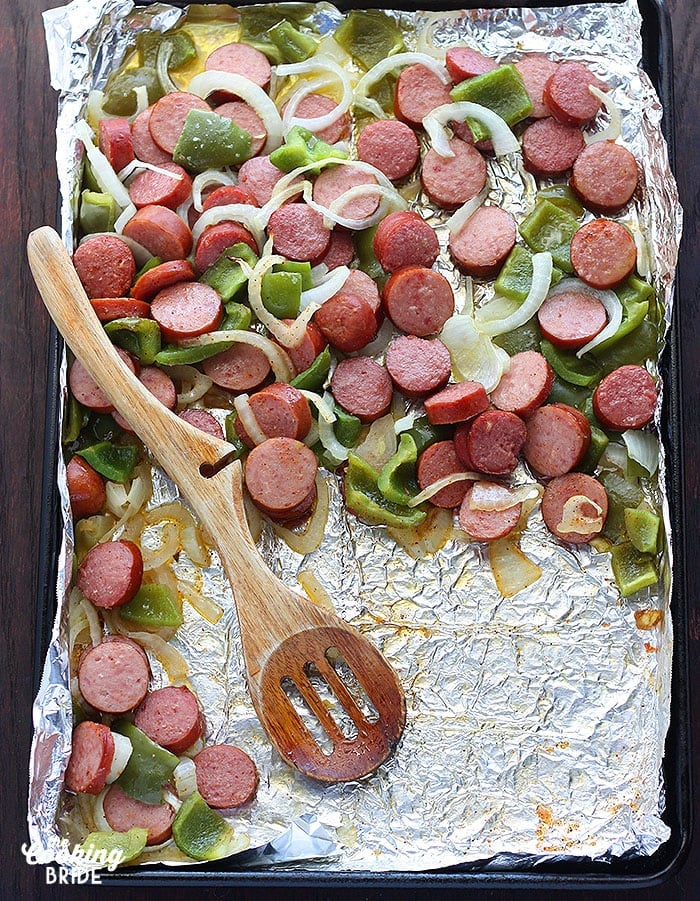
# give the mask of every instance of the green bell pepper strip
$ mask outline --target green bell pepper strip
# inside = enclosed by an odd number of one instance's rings
[[[164,34],[157,31],[148,31],[140,32],[136,38],[136,44],[140,66],[150,66],[155,68],[159,50],[163,44],[172,48],[167,66],[168,70],[177,69],[194,59],[197,54],[195,45],[189,34],[181,30]]]
[[[402,433],[397,451],[382,468],[377,481],[377,486],[386,500],[404,506],[419,493],[420,489],[416,476],[417,450],[415,442],[409,433]]]
[[[285,59],[277,46],[269,41],[263,41],[251,40],[246,42],[255,49],[258,50],[266,56],[272,65],[281,65],[285,63]]]
[[[336,419],[333,425],[334,434],[338,441],[346,448],[352,448],[356,446],[359,440],[362,429],[362,423],[359,418],[348,413],[335,403],[334,408]]]
[[[587,387],[600,380],[601,370],[596,361],[585,355],[581,359],[577,358],[576,354],[556,347],[544,338],[540,343],[541,352],[556,374],[562,379],[577,386]]]
[[[112,442],[124,432],[115,422],[110,413],[93,413],[90,415],[89,432],[93,435],[97,442]]]
[[[591,441],[587,453],[577,468],[586,473],[594,473],[599,461],[609,442],[609,439],[605,432],[596,426],[591,425]]]
[[[349,456],[345,479],[345,496],[347,508],[361,519],[370,523],[386,525],[401,528],[415,527],[425,520],[426,512],[417,507],[410,508],[388,501],[378,488],[379,473],[365,460],[352,453]]]
[[[530,291],[533,273],[532,254],[523,245],[516,244],[506,260],[494,284],[495,294],[511,300],[523,302]],[[563,273],[558,267],[553,267],[550,286],[554,287],[563,278]]]
[[[83,158],[83,169],[82,184],[84,188],[95,193],[102,193],[102,189],[99,185],[94,175],[94,171],[90,162],[86,155]]]
[[[114,482],[123,483],[133,478],[134,470],[139,457],[139,448],[135,445],[117,445],[105,440],[76,452],[84,458],[89,465],[108,480]]]
[[[656,327],[645,318],[638,327],[629,333],[625,341],[615,343],[601,352],[599,347],[590,352],[597,358],[604,375],[624,365],[633,364],[641,364],[648,360],[656,357],[658,345],[658,333]]]
[[[215,860],[229,853],[233,837],[233,829],[227,821],[206,804],[199,792],[195,791],[185,800],[173,820],[172,833],[175,843],[180,850],[195,860]]]
[[[280,272],[268,271],[263,275],[261,287],[261,300],[267,310],[279,319],[294,318],[299,314],[302,290],[302,278],[299,273],[291,272]]]
[[[149,106],[151,105],[163,96],[163,90],[154,67],[148,66],[142,66],[137,69],[128,71],[110,78],[107,82],[102,107],[105,112],[111,115],[122,116],[131,116],[136,112],[137,104],[135,89],[141,86],[146,86]]]
[[[247,283],[248,278],[240,264],[241,259],[253,268],[258,260],[258,255],[246,244],[242,242],[233,245],[225,250],[198,280],[216,289],[224,304],[233,299],[244,287]]]
[[[294,387],[300,390],[307,390],[316,391],[323,385],[330,369],[331,359],[329,348],[327,346],[315,359],[311,366],[306,370],[298,374],[290,383]]]
[[[624,542],[611,548],[611,563],[614,577],[622,597],[628,597],[644,588],[657,584],[658,577],[653,560],[650,556],[639,552],[630,542]]]
[[[313,286],[313,282],[311,274],[311,262],[305,262],[285,261],[284,263],[274,264],[272,272],[298,273],[301,277],[301,283],[302,291],[310,290]]]
[[[62,444],[70,444],[78,439],[82,429],[88,420],[88,416],[86,412],[72,394],[69,392],[64,412],[64,416],[62,426]]]
[[[211,344],[189,347],[181,347],[175,344],[169,344],[156,355],[155,362],[161,366],[192,365],[210,357],[232,346],[232,341],[222,341]],[[250,309],[242,304],[231,301],[225,305],[226,313],[219,329],[223,331],[238,330],[247,330],[250,325],[252,317]]]
[[[237,412],[234,410],[226,416],[224,424],[224,429],[226,441],[233,446],[230,457],[231,461],[241,458],[248,449],[238,434],[235,428],[235,424],[237,417]]]
[[[151,319],[128,317],[114,320],[105,324],[104,328],[112,343],[137,356],[142,364],[149,365],[153,363],[161,349],[161,332],[157,322]]]
[[[533,105],[520,74],[513,64],[500,65],[493,70],[461,82],[451,90],[450,95],[454,102],[468,101],[488,108],[500,116],[508,125],[512,126],[528,117],[533,109]],[[471,130],[475,143],[490,137],[490,131],[481,123],[468,117],[467,122]]]
[[[431,424],[425,415],[414,420],[412,427],[406,433],[412,440],[416,448],[417,456],[420,456],[427,447],[439,441],[450,439],[452,431],[449,426],[436,426]]]
[[[155,256],[148,259],[141,268],[136,274],[134,278],[134,285],[142,275],[162,264],[163,262],[162,258]]]
[[[173,153],[173,161],[192,171],[201,172],[210,168],[219,169],[229,165],[237,166],[250,157],[252,146],[251,135],[236,125],[233,121],[214,112],[197,109],[192,109],[188,113]]]
[[[295,63],[304,61],[314,54],[317,48],[317,42],[313,37],[300,31],[286,19],[283,19],[271,28],[267,30],[266,35],[279,51],[284,62],[289,63]]]
[[[360,65],[368,70],[385,58],[406,50],[401,31],[394,19],[377,10],[351,10],[349,14],[335,31],[332,38]]]
[[[563,403],[580,409],[581,407],[590,396],[590,392],[582,388],[563,381],[556,376],[555,377],[551,390],[546,403]]]
[[[133,750],[125,769],[115,782],[128,796],[149,804],[159,804],[162,800],[163,785],[171,778],[173,772],[179,761],[178,757],[155,743],[133,724],[125,720],[121,720],[111,726],[112,730],[127,737],[131,742]]]
[[[624,508],[624,518],[626,530],[632,545],[641,553],[656,553],[660,526],[660,517],[648,510],[641,508]]]
[[[521,326],[513,330],[494,337],[493,342],[504,350],[511,356],[524,351],[532,350],[539,351],[540,349],[541,334],[537,318],[538,317],[534,316]]]
[[[170,586],[159,584],[142,585],[132,600],[118,609],[121,619],[149,628],[177,628],[182,625],[183,619]]]
[[[253,44],[251,39],[263,39],[268,30],[276,25],[281,19],[285,18],[296,26],[303,26],[315,31],[315,23],[313,17],[317,10],[315,5],[311,3],[278,4],[274,3],[239,8],[241,27],[240,41]],[[210,12],[211,18],[217,18],[216,6],[210,6]],[[200,10],[205,11],[204,7],[200,6]],[[202,12],[197,15],[201,18]]]
[[[101,232],[110,232],[114,230],[114,224],[120,213],[120,208],[111,194],[86,190],[81,191],[79,219],[80,227],[84,234],[91,234]]]
[[[348,159],[348,153],[323,141],[301,126],[295,125],[290,130],[285,139],[285,143],[269,155],[269,161],[279,169],[288,173],[299,167],[320,163],[329,159]]]
[[[638,507],[643,499],[643,493],[637,479],[626,479],[617,471],[601,473],[598,478],[606,490],[609,504],[607,517],[603,531],[603,535],[613,541],[619,540],[625,534],[624,509]]]
[[[622,305],[622,320],[616,332],[597,346],[593,351],[597,354],[601,354],[629,335],[641,325],[647,315],[649,308],[649,299],[654,293],[652,286],[632,275],[625,283],[614,290]]]
[[[541,188],[537,193],[536,201],[546,200],[572,214],[577,218],[581,218],[584,212],[584,208],[574,193],[568,185],[557,184]]]
[[[79,847],[88,862],[110,868],[130,862],[139,856],[145,848],[148,836],[148,829],[134,827],[125,832],[90,832]]]
[[[579,227],[579,221],[565,210],[558,207],[548,200],[543,200],[537,204],[530,214],[523,220],[519,227],[520,234],[534,252],[551,252],[554,265],[568,273],[573,273],[570,257],[570,246],[572,238]]]
[[[380,264],[375,255],[373,245],[374,237],[378,227],[378,224],[367,229],[361,230],[354,233],[354,241],[355,253],[358,259],[358,267],[375,281],[382,287],[388,276]]]

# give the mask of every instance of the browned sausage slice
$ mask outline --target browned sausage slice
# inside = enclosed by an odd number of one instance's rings
[[[327,346],[327,342],[320,330],[314,322],[308,322],[304,337],[301,343],[295,347],[285,348],[297,374],[301,373],[310,367],[316,358]],[[290,325],[295,321],[291,319],[283,319],[284,324]]]
[[[98,795],[104,787],[114,758],[115,745],[109,726],[86,720],[77,725],[73,731],[71,753],[65,775],[65,785],[68,790]]]
[[[233,204],[248,204],[253,206],[257,205],[255,197],[248,191],[243,188],[239,185],[223,185],[216,188],[209,193],[204,200],[202,206],[202,212],[217,206]]]
[[[158,265],[144,273],[134,284],[131,290],[131,296],[143,302],[151,301],[161,290],[176,284],[195,280],[194,269],[188,260],[172,260]]]
[[[191,93],[174,91],[165,95],[155,103],[148,123],[151,136],[156,144],[164,151],[172,156],[189,112],[193,110],[211,111],[209,105],[197,95]]]
[[[173,162],[162,163],[160,168],[173,174],[174,178],[152,170],[146,170],[140,173],[134,178],[129,187],[129,194],[132,202],[138,208],[154,204],[164,206],[174,210],[189,197],[192,189],[192,180],[184,168]]]
[[[283,437],[269,439],[251,450],[245,464],[245,483],[252,500],[261,511],[277,521],[292,521],[303,517],[310,511],[316,496],[315,480],[318,467],[316,456],[310,448],[295,439]]]
[[[553,118],[543,118],[528,126],[522,136],[522,148],[526,168],[540,177],[554,177],[562,174],[571,169],[585,145],[582,133],[578,126],[565,125]]]
[[[357,417],[363,422],[371,422],[386,414],[390,408],[393,394],[391,378],[385,368],[368,357],[360,356],[346,359],[339,362],[331,378],[331,390],[336,401],[344,410]]]
[[[383,295],[384,306],[388,316],[396,326],[406,333],[420,337],[437,334],[454,312],[454,293],[448,280],[439,272],[419,266],[409,266],[394,272],[384,286]]]
[[[131,250],[122,239],[108,235],[99,235],[90,238],[82,243],[74,252],[73,261],[78,276],[89,298],[120,297],[128,295],[136,270],[135,261]]]
[[[467,471],[475,471],[476,468],[469,454],[468,447],[468,437],[471,426],[471,420],[457,424],[453,436],[453,441],[455,446],[455,450],[459,459]]]
[[[657,393],[654,381],[649,373],[644,367],[636,365],[625,365],[608,374],[599,384],[593,394],[593,407],[596,416],[604,427],[618,431],[641,428],[650,422],[656,409]]]
[[[222,440],[224,439],[224,433],[222,427],[212,414],[203,409],[197,408],[188,408],[178,413],[179,417],[193,426],[213,436]]]
[[[488,409],[489,404],[488,397],[484,388],[479,382],[464,381],[448,386],[425,400],[424,404],[427,416],[431,424],[435,425],[457,423],[467,420]]]
[[[394,108],[396,117],[413,126],[420,126],[423,119],[434,109],[439,106],[451,103],[449,85],[444,84],[432,70],[420,64],[416,64],[404,68],[397,79],[394,96]]]
[[[111,412],[113,408],[112,404],[102,390],[91,377],[80,361],[75,360],[71,366],[69,373],[69,384],[72,394],[79,403],[99,413]],[[137,365],[131,356],[120,348],[115,348],[120,358],[134,374],[137,374]]]
[[[329,271],[341,266],[349,266],[355,256],[354,245],[351,232],[345,230],[337,225],[332,232],[329,247],[320,262],[327,266]]]
[[[345,353],[349,353],[360,350],[374,338],[377,332],[377,319],[374,311],[368,302],[361,296],[341,290],[326,301],[314,315],[314,321],[327,341],[332,345]]]
[[[447,348],[439,339],[427,340],[410,335],[397,337],[390,343],[386,353],[386,367],[396,387],[406,396],[412,398],[423,397],[436,391],[445,386],[451,374],[451,358]]]
[[[517,237],[517,225],[511,214],[498,206],[485,206],[476,210],[458,231],[450,236],[449,247],[452,257],[463,272],[474,277],[485,278],[495,277],[513,248]]]
[[[66,476],[73,518],[78,519],[99,513],[102,509],[106,500],[105,482],[102,476],[98,473],[79,455],[74,455],[66,467]]]
[[[149,125],[154,106],[150,106],[135,118],[131,125],[132,138],[134,154],[139,160],[157,165],[168,162],[172,162],[172,154],[168,154],[157,145],[151,135]]]
[[[525,442],[527,434],[525,423],[515,413],[499,410],[487,410],[476,417],[471,424],[467,440],[468,454],[478,471],[493,475],[505,475],[511,473],[517,464],[519,455]]]
[[[258,249],[254,236],[242,225],[233,221],[225,221],[205,228],[197,242],[195,252],[195,267],[201,273],[205,272],[227,249],[238,243],[244,243],[257,255]]]
[[[470,505],[474,485],[468,485],[467,492],[459,511],[459,526],[476,541],[490,541],[502,538],[509,534],[515,527],[519,520],[523,504],[517,503],[503,510],[487,510],[473,509]],[[495,483],[483,482],[480,485],[496,487]],[[507,491],[505,487],[498,485],[502,490]]]
[[[205,69],[227,72],[234,74],[241,75],[264,89],[268,87],[271,77],[271,66],[266,56],[260,51],[248,44],[241,42],[232,42],[219,47],[210,53],[206,60]]]
[[[546,83],[555,72],[559,64],[542,54],[529,54],[518,61],[515,65],[522,78],[533,105],[533,109],[530,114],[530,118],[541,119],[551,115],[544,103],[543,93]]]
[[[577,349],[582,347],[594,338],[607,325],[607,314],[605,308],[597,296],[589,292],[572,290],[555,293],[547,298],[538,311],[537,316],[543,335],[555,346],[566,349]]]
[[[120,832],[127,832],[132,828],[143,828],[148,830],[147,846],[158,845],[170,838],[172,831],[172,824],[175,814],[173,807],[167,803],[155,805],[146,803],[131,797],[124,792],[118,784],[111,786],[104,798],[103,805],[105,818],[113,831]]]
[[[262,150],[267,140],[267,132],[263,122],[253,108],[249,104],[242,101],[232,101],[219,106],[213,111],[217,114],[231,120],[240,128],[249,134],[251,138],[251,157],[257,156]]]
[[[606,90],[606,86],[585,66],[578,62],[565,62],[560,64],[547,81],[543,93],[544,103],[554,117],[565,125],[583,126],[596,115],[600,107],[600,101],[588,90],[590,84],[601,90]]]
[[[249,405],[260,429],[267,438],[278,437],[288,437],[301,441],[306,437],[311,426],[311,414],[308,401],[297,388],[285,383],[276,382],[263,388],[250,398]],[[240,418],[235,420],[235,429],[242,441],[249,447],[254,447],[255,443],[249,436]]]
[[[211,287],[203,283],[195,282],[182,282],[158,292],[151,305],[152,316],[160,326],[162,334],[167,340],[176,342],[215,330],[219,325],[223,317],[223,307],[219,294]]]
[[[523,450],[526,461],[542,476],[551,477],[563,475],[576,467],[586,454],[590,443],[590,428],[585,429],[579,419],[563,406],[557,406],[550,404],[537,409],[527,421],[527,438]]]
[[[174,410],[177,404],[177,391],[171,378],[162,370],[154,366],[148,366],[141,369],[138,377],[142,383],[158,401],[170,410]],[[133,433],[134,431],[128,422],[115,410],[112,414],[114,421],[125,431]]]
[[[634,270],[636,263],[636,249],[634,241],[628,230],[618,222],[605,219],[596,219],[582,226],[574,235],[571,242],[571,263],[577,275],[585,282],[593,287],[601,289],[613,288],[626,279]]]
[[[338,104],[330,97],[320,94],[307,94],[299,103],[296,108],[295,117],[307,119],[318,118],[326,115],[336,108]],[[345,113],[325,128],[320,130],[314,129],[313,133],[321,140],[329,144],[334,144],[341,140],[349,139],[351,120],[349,114]],[[283,116],[288,104],[284,104],[281,111]]]
[[[550,365],[543,355],[535,351],[524,351],[511,357],[509,369],[502,377],[497,387],[490,395],[491,402],[499,409],[511,412],[521,417],[527,417],[543,404],[552,389],[554,373]]]
[[[556,536],[565,541],[573,543],[586,543],[599,534],[603,527],[608,511],[608,497],[605,489],[594,477],[578,472],[573,472],[553,479],[547,486],[542,499],[541,508],[543,519],[548,529]],[[568,521],[564,521],[566,504],[575,508],[569,511]],[[569,527],[578,522],[579,531],[569,531]]]
[[[480,152],[473,146],[457,138],[453,138],[448,144],[455,155],[451,157],[440,156],[434,149],[430,149],[424,158],[421,174],[422,186],[432,202],[445,209],[450,209],[460,206],[477,195],[486,184],[486,163]]]
[[[416,166],[419,158],[419,146],[417,137],[409,126],[398,120],[376,120],[363,128],[357,142],[358,159],[373,165],[392,180],[402,179],[409,175]]]
[[[143,700],[147,693],[150,674],[148,659],[140,645],[130,639],[121,636],[105,639],[100,644],[86,650],[81,657],[78,666],[78,684],[80,692],[87,703],[102,713],[114,715],[122,714],[135,709]]]
[[[324,207],[328,208],[344,194],[356,187],[377,184],[376,178],[370,173],[350,166],[340,166],[333,168],[326,168],[317,177],[313,187],[313,198],[315,202]],[[375,194],[367,194],[346,202],[338,208],[332,210],[339,215],[347,218],[362,220],[370,216],[377,210],[379,203],[379,196]]]
[[[203,735],[204,727],[204,719],[195,696],[185,685],[169,686],[149,692],[135,714],[135,725],[157,744],[177,755],[181,754]]]
[[[101,119],[98,124],[98,131],[99,147],[114,170],[118,173],[128,165],[134,158],[133,140],[130,126],[127,118]]]
[[[411,211],[399,211],[388,215],[380,222],[373,240],[373,249],[382,267],[390,273],[407,266],[418,266],[431,267],[439,255],[439,244],[436,234],[430,225],[424,221],[418,213]]]
[[[216,384],[235,393],[247,392],[256,389],[266,380],[270,373],[270,363],[263,351],[256,347],[241,343],[236,343],[231,347],[203,361],[202,366],[204,373]]]
[[[586,206],[596,212],[611,213],[618,211],[630,201],[637,187],[639,174],[636,158],[628,149],[611,141],[599,141],[588,146],[579,155],[574,163],[571,181],[571,185]]]
[[[289,203],[276,210],[269,219],[268,232],[272,236],[275,251],[293,261],[317,261],[322,257],[329,247],[331,231],[324,226],[322,214],[303,203]]]
[[[493,70],[497,67],[497,63],[476,50],[465,46],[456,46],[448,49],[446,53],[445,65],[452,79],[455,84],[465,80]]]
[[[124,226],[123,234],[145,247],[153,256],[157,256],[165,261],[183,259],[188,256],[192,248],[192,234],[189,228],[175,212],[166,207],[157,205],[150,205],[140,209]]]
[[[430,446],[419,456],[417,468],[417,477],[420,488],[424,490],[443,478],[456,473],[466,472],[462,462],[459,458],[453,440],[438,441]],[[432,496],[428,501],[435,506],[448,509],[460,506],[470,484],[468,480],[457,482],[442,489]]]
[[[119,298],[94,298],[89,301],[100,322],[107,323],[122,318],[151,318],[150,308],[148,304],[130,297],[123,297]]]
[[[210,807],[221,809],[238,807],[251,802],[256,794],[258,782],[258,774],[254,763],[251,758],[240,749],[234,746],[221,744],[208,747],[197,754],[194,758],[198,791]]]
[[[131,541],[121,540],[104,542],[91,547],[78,568],[77,585],[81,592],[96,606],[106,609],[111,609],[127,603],[135,596],[140,587],[143,574],[143,560],[139,547]]]

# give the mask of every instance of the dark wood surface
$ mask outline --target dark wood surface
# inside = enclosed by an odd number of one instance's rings
[[[41,510],[41,485],[48,334],[47,320],[30,279],[24,248],[27,233],[36,226],[55,222],[56,192],[54,153],[56,94],[50,89],[41,17],[42,10],[60,5],[56,0],[4,0],[0,5],[0,179],[3,197],[0,272],[4,280],[0,313],[0,552],[2,720],[3,741],[0,782],[0,897],[21,899],[72,896],[141,898],[146,892],[121,888],[46,888],[44,869],[27,866],[19,848],[26,839],[26,802],[33,688],[34,633]],[[700,444],[700,262],[698,258],[700,110],[700,13],[695,0],[668,0],[674,31],[677,175],[685,217],[685,233],[680,257],[678,299],[684,420],[685,491],[689,569],[687,583],[690,610],[689,651],[694,759],[697,764],[700,747],[700,691],[697,687],[700,670],[700,568],[695,568],[694,539],[700,532],[698,448]],[[700,891],[700,838],[695,837],[685,866],[661,887],[614,894],[621,899],[691,899]],[[392,889],[378,890],[317,889],[275,890],[273,894],[306,901],[372,898],[393,899],[429,898],[435,893]],[[272,889],[211,890],[211,897],[234,897],[249,901],[272,897]],[[166,890],[172,899],[187,898],[193,890]],[[481,892],[482,896],[497,899],[509,897],[508,891]],[[693,805],[696,817],[700,811],[700,791],[696,791]],[[467,892],[447,891],[440,896],[456,898]],[[148,889],[148,895],[161,895],[160,890]]]

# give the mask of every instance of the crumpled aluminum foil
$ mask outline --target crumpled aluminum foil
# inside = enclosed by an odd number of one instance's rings
[[[433,556],[415,562],[382,531],[345,514],[337,485],[331,480],[331,513],[322,548],[303,559],[265,530],[259,546],[271,568],[294,588],[301,569],[311,569],[329,594],[339,615],[369,635],[395,668],[406,691],[408,712],[406,732],[395,754],[377,772],[358,783],[324,786],[287,767],[270,746],[247,698],[236,619],[229,587],[215,556],[204,574],[204,590],[226,608],[222,621],[212,627],[185,604],[186,622],[172,641],[191,663],[191,681],[207,713],[207,741],[239,743],[254,757],[262,778],[256,804],[232,821],[258,851],[244,853],[240,861],[335,870],[426,870],[482,859],[488,868],[520,869],[573,855],[605,860],[621,855],[650,855],[668,838],[661,767],[669,719],[672,625],[668,602],[671,584],[671,547],[664,553],[660,595],[648,591],[622,601],[612,581],[609,557],[585,546],[572,551],[552,538],[535,511],[522,540],[522,550],[544,570],[538,583],[506,600],[496,590],[484,547],[455,537]],[[635,2],[545,9],[396,14],[403,22],[430,23],[436,45],[461,40],[498,59],[533,51],[583,60],[605,80],[623,114],[623,140],[642,164],[645,189],[634,215],[647,239],[657,296],[669,324],[682,215],[660,128],[662,109],[647,75],[637,67],[641,58],[640,15]],[[57,152],[63,236],[70,247],[79,162],[71,132],[92,87],[101,87],[112,65],[121,61],[134,28],[172,28],[182,11],[161,4],[132,12],[131,0],[74,0],[69,6],[44,13],[53,87],[61,92]],[[29,802],[29,830],[38,861],[70,863],[60,832],[62,775],[69,755],[72,719],[67,654],[66,590],[71,570],[72,537],[63,464],[57,478],[66,522],[57,587],[59,606],[36,705]],[[507,160],[490,161],[491,199],[521,216],[535,202],[529,177]],[[661,628],[638,631],[633,610],[659,606],[666,614]],[[177,488],[157,471],[152,506],[177,496]],[[659,486],[649,494],[662,501],[667,534],[670,529],[662,452]],[[317,16],[326,31],[334,28],[340,13],[324,3]],[[439,264],[455,286],[460,282],[446,254]],[[156,664],[156,684],[165,680]],[[515,479],[528,480],[523,466]]]

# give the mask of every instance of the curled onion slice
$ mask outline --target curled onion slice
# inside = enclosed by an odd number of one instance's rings
[[[282,120],[272,100],[261,87],[241,75],[213,70],[207,70],[193,77],[189,82],[188,91],[204,99],[215,91],[222,91],[238,96],[252,107],[261,119],[267,132],[267,140],[262,152],[267,156],[283,143],[283,127]]]
[[[453,315],[445,324],[440,335],[441,341],[447,346],[451,359],[454,381],[476,381],[483,385],[488,394],[494,390],[510,364],[510,358],[504,350],[493,343],[490,337],[480,332],[471,317],[466,315]]]
[[[114,224],[115,233],[120,236],[126,223],[137,213],[136,206],[131,203],[126,207],[125,207],[120,215],[116,220]]]
[[[245,393],[235,396],[234,402],[234,406],[238,414],[238,416],[249,438],[255,445],[259,445],[266,441],[268,437],[261,428],[249,403],[249,395]]]
[[[275,70],[278,76],[298,75],[320,71],[325,74],[326,85],[329,73],[333,74],[342,87],[342,94],[337,106],[328,113],[321,116],[306,118],[295,117],[295,113],[300,101],[312,91],[309,87],[303,87],[291,97],[283,119],[283,125],[285,132],[295,125],[303,127],[312,132],[322,130],[336,122],[343,115],[348,111],[353,99],[353,92],[349,76],[335,61],[326,56],[316,54],[309,59],[299,63],[277,66]],[[319,87],[324,85],[317,80],[315,87]]]
[[[387,118],[379,103],[368,98],[367,95],[373,85],[398,68],[416,64],[420,64],[431,70],[446,85],[451,84],[451,78],[444,65],[425,53],[411,52],[404,52],[389,56],[372,67],[360,80],[355,87],[354,102],[379,118]]]
[[[197,591],[189,584],[179,579],[178,584],[178,590],[181,594],[184,600],[188,602],[197,612],[201,616],[209,623],[214,624],[220,620],[223,614],[223,609],[216,602]]]
[[[602,514],[602,508],[594,501],[584,495],[575,495],[568,498],[563,507],[561,522],[556,526],[556,530],[563,533],[587,533],[601,530],[604,522]],[[597,515],[592,517],[583,511],[586,506],[593,507]]]
[[[339,463],[348,460],[349,450],[337,438],[334,431],[334,424],[336,417],[333,411],[333,397],[327,390],[322,397],[323,407],[314,400],[312,401],[319,408],[318,430],[321,443],[326,451]],[[311,401],[311,391],[304,395]]]
[[[136,159],[134,159],[118,172],[118,176],[121,182],[126,179],[136,171],[143,170],[150,170],[181,182],[183,177],[182,174],[172,172],[154,164]]]
[[[394,427],[394,418],[390,413],[372,422],[365,440],[352,452],[366,461],[376,470],[380,470],[384,465],[394,454],[397,448],[397,439]]]
[[[313,512],[300,529],[292,529],[275,522],[272,523],[273,530],[294,552],[303,555],[311,553],[319,547],[323,540],[329,512],[329,495],[327,483],[321,474],[317,472],[316,479],[317,496]]]
[[[168,374],[181,384],[177,397],[178,403],[182,406],[192,404],[199,400],[209,391],[213,384],[212,380],[193,366],[185,365],[167,367]]]
[[[462,481],[472,481],[482,479],[480,474],[473,472],[456,472],[443,477],[427,487],[408,501],[408,507],[415,507],[428,500],[444,488]]]
[[[197,790],[196,773],[194,761],[190,758],[183,756],[173,771],[174,788],[179,799],[184,800]]]
[[[294,377],[294,368],[286,352],[277,344],[264,336],[252,331],[236,330],[212,332],[180,342],[182,347],[201,346],[220,342],[245,343],[258,347],[266,354],[277,380],[288,382]]]
[[[299,389],[300,393],[312,404],[316,407],[319,413],[319,419],[329,423],[334,423],[337,418],[333,410],[333,401],[330,395],[326,392],[322,397],[314,392],[303,389]]]
[[[213,207],[202,213],[192,229],[193,240],[196,244],[204,230],[208,227],[223,221],[236,221],[242,223],[253,235],[260,250],[264,245],[264,235],[257,218],[260,211],[250,204],[238,204],[227,204]]]
[[[222,170],[209,169],[200,173],[193,179],[192,188],[192,195],[194,208],[198,212],[202,212],[202,191],[211,185],[236,185],[236,179],[229,173]]]
[[[610,117],[608,125],[600,131],[592,133],[583,133],[584,142],[588,145],[598,142],[608,140],[613,141],[620,137],[621,133],[621,115],[619,107],[616,105],[608,93],[601,91],[596,85],[588,84],[588,90],[593,96],[600,100]]]
[[[143,265],[147,260],[151,258],[151,254],[143,246],[132,239],[124,235],[111,232],[96,232],[85,235],[80,241],[81,245],[92,238],[100,236],[117,237],[127,245],[131,250],[138,266]]]
[[[566,278],[548,291],[547,297],[554,297],[562,293],[575,292],[587,293],[596,297],[605,308],[608,318],[608,322],[605,328],[595,336],[592,340],[576,351],[576,356],[579,358],[588,351],[593,349],[616,333],[622,321],[622,303],[612,290],[602,290],[594,288],[577,278]]]
[[[482,105],[466,101],[444,104],[432,110],[430,114],[421,121],[429,136],[434,150],[442,157],[453,157],[454,153],[449,146],[449,139],[444,127],[451,121],[464,121],[469,117],[479,122],[489,129],[495,155],[500,156],[512,153],[520,152],[520,144],[508,125],[502,118],[492,110]]]
[[[547,252],[535,253],[532,258],[533,268],[533,274],[531,286],[526,298],[518,308],[504,318],[493,306],[493,301],[477,310],[474,317],[478,330],[487,335],[495,336],[511,331],[527,322],[538,310],[548,295],[553,265],[551,254]]]
[[[539,579],[542,574],[542,569],[525,555],[518,546],[516,538],[507,537],[490,542],[489,548],[489,560],[496,584],[501,595],[506,598],[511,597],[528,587]]]
[[[540,495],[537,488],[531,485],[525,485],[514,488],[510,488],[483,480],[475,483],[470,496],[469,505],[470,509],[489,512],[507,510]]]
[[[297,576],[298,581],[310,599],[314,602],[331,610],[335,610],[330,597],[317,578],[311,570],[301,570]]]
[[[320,282],[310,289],[301,293],[300,309],[303,310],[310,304],[322,305],[328,299],[341,290],[347,279],[350,273],[350,269],[346,266],[340,266],[333,269],[326,279]]]
[[[261,230],[266,228],[269,222],[271,215],[289,199],[295,196],[303,191],[308,182],[304,181],[287,185],[284,189],[278,192],[274,191],[270,200],[261,208],[255,213],[255,221]]]
[[[658,440],[654,434],[636,429],[630,429],[622,433],[622,438],[625,444],[629,458],[640,464],[650,475],[654,474],[658,468],[659,456],[659,447]]]
[[[131,205],[131,201],[128,191],[121,182],[106,157],[95,144],[93,132],[87,122],[81,120],[75,124],[75,134],[83,144],[87,156],[92,168],[94,176],[102,191],[112,195],[117,204],[123,209]]]
[[[479,194],[469,200],[464,204],[447,220],[446,225],[451,237],[461,230],[468,220],[482,205],[487,195],[488,191],[485,187]]]
[[[106,784],[112,784],[123,772],[133,752],[133,746],[129,738],[116,732],[111,732],[114,743],[114,753],[109,773],[106,779]]]

